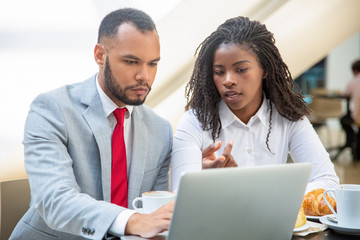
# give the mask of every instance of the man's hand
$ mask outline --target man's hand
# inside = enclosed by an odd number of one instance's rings
[[[136,213],[132,215],[129,219],[125,229],[125,235],[139,235],[145,238],[151,238],[162,232],[163,232],[169,229],[173,211],[175,202],[172,201],[167,204],[163,206],[156,211],[150,214],[146,214]]]
[[[225,147],[223,152],[222,155],[217,158],[216,159],[215,152],[219,150],[223,142],[219,141],[218,142],[211,144],[206,148],[202,151],[202,167],[203,169],[210,168],[217,168],[232,167],[236,167],[238,166],[233,157],[231,154],[233,143],[232,141],[229,141]]]

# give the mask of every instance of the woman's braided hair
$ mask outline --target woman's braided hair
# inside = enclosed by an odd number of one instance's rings
[[[265,25],[257,21],[251,21],[246,17],[237,17],[228,20],[217,28],[216,30],[200,44],[196,51],[198,54],[192,75],[186,87],[185,95],[187,100],[186,110],[192,109],[200,122],[204,131],[211,130],[213,141],[219,136],[221,129],[221,123],[219,113],[219,104],[221,97],[213,81],[213,59],[216,49],[222,44],[235,43],[246,47],[256,56],[259,63],[264,71],[263,88],[266,98],[270,100],[270,112],[269,129],[266,141],[267,148],[271,152],[268,143],[271,130],[272,112],[272,103],[282,116],[291,121],[296,121],[309,114],[310,110],[308,106],[303,100],[302,96],[292,78],[287,66],[283,61],[279,52],[275,44],[275,40],[272,33],[268,31]]]

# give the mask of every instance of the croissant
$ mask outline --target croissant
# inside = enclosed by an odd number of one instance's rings
[[[330,209],[327,205],[323,198],[324,189],[319,188],[312,191],[306,194],[303,201],[302,206],[304,209],[305,215],[314,216],[321,216],[329,214],[333,214],[332,213]],[[336,212],[336,204],[335,200],[327,195],[326,197],[331,206],[333,207]]]
[[[305,215],[303,207],[301,207],[296,220],[295,227],[296,228],[300,227],[306,224],[307,220]]]

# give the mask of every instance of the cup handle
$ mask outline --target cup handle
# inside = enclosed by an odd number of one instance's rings
[[[326,197],[328,191],[329,192],[334,192],[335,195],[335,191],[331,190],[326,190],[325,192],[324,190],[323,197],[323,198],[325,202],[335,216],[337,215],[337,214],[331,205],[328,201]]]
[[[142,201],[142,197],[138,197],[134,199],[132,203],[132,205],[134,209],[134,210],[139,211],[143,209],[139,208],[136,206],[137,202]]]

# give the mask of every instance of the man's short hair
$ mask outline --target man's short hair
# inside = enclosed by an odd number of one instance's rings
[[[120,25],[124,23],[130,23],[134,25],[138,30],[143,32],[157,30],[154,22],[149,15],[144,12],[143,11],[131,8],[122,8],[124,9],[119,9],[112,12],[105,16],[100,25],[98,33],[98,44],[104,38],[112,37],[116,37],[117,32]]]

